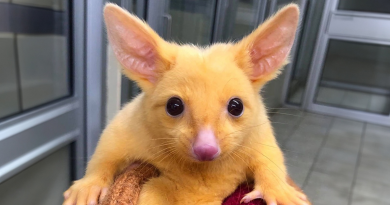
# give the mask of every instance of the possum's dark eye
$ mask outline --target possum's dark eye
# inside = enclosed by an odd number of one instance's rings
[[[183,113],[184,109],[184,105],[181,99],[177,97],[173,97],[169,99],[166,105],[166,111],[170,116],[174,117],[178,116]]]
[[[227,108],[228,111],[231,116],[236,117],[240,117],[243,113],[244,107],[242,102],[241,99],[237,98],[232,98],[229,102]]]

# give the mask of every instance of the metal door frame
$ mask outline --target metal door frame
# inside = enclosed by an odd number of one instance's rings
[[[170,28],[172,23],[172,18],[168,12],[169,8],[169,0],[149,0],[147,8],[147,21],[150,26],[161,36],[165,39],[170,39],[170,32],[163,29],[166,27]],[[231,0],[216,0],[215,18],[211,29],[211,43],[219,42],[221,39],[221,31],[223,26],[225,22],[226,10]],[[257,9],[255,22],[254,29],[266,19],[271,13],[275,11],[276,0],[259,0],[255,2],[255,6]]]
[[[124,75],[122,75],[120,84],[120,99],[117,99],[118,107],[120,107],[124,104],[125,104],[130,101],[128,100],[136,96],[140,91],[140,90],[136,83],[130,80]],[[146,19],[145,12],[146,4],[146,0],[130,0],[132,1],[136,1],[137,3],[136,7],[136,12],[134,12],[138,17],[142,19]],[[131,11],[133,10],[132,5],[129,5],[129,0],[116,0],[112,2],[119,1],[122,3],[118,4]],[[118,72],[121,73],[120,68],[118,68]]]
[[[369,39],[362,39],[351,37],[345,37],[329,34],[328,30],[330,19],[330,15],[337,13],[338,14],[357,15],[371,17],[378,17],[382,18],[385,16],[389,17],[388,15],[368,13],[364,12],[344,11],[337,10],[338,0],[327,1],[325,5],[320,28],[318,34],[315,52],[312,61],[306,90],[303,99],[303,108],[307,109],[307,110],[323,114],[328,114],[334,116],[348,118],[356,120],[369,122],[377,124],[390,125],[390,114],[388,116],[350,109],[340,108],[324,105],[316,104],[314,101],[316,91],[321,75],[324,63],[326,53],[328,48],[328,44],[331,39],[375,44],[386,45],[390,45],[390,42],[386,41],[373,40]]]
[[[137,1],[137,15],[144,15],[145,0],[86,0],[86,17],[85,21],[86,49],[85,55],[86,65],[86,74],[85,81],[86,89],[88,93],[85,97],[85,104],[86,114],[85,118],[86,134],[86,145],[85,149],[87,162],[90,159],[94,152],[100,138],[102,130],[105,128],[109,117],[113,117],[125,101],[124,98],[129,97],[129,84],[131,83],[127,78],[123,77],[119,79],[120,82],[114,83],[117,87],[107,87],[111,85],[107,81],[107,69],[108,63],[107,54],[107,48],[108,44],[103,17],[103,11],[104,5],[108,2],[113,2],[131,11],[133,6],[133,1]],[[116,89],[120,90],[118,96],[117,94],[113,100],[109,92]],[[118,110],[108,110],[108,102],[118,105],[115,106]],[[117,68],[115,71],[119,77],[121,74],[121,69]],[[109,112],[116,112],[114,113],[107,113]]]
[[[296,36],[292,47],[290,53],[290,63],[284,67],[283,71],[285,76],[283,84],[282,92],[281,105],[282,105],[286,107],[296,108],[300,106],[293,105],[286,103],[290,84],[291,80],[292,80],[293,68],[296,64],[297,58],[296,54],[297,56],[298,49],[300,44],[305,42],[304,39],[306,33],[302,33],[302,29],[297,29]],[[300,9],[300,21],[302,22],[303,18],[305,18],[305,15],[308,8],[309,2],[309,0],[299,0],[298,4]],[[303,35],[302,37],[301,39],[301,35]]]
[[[72,178],[78,178],[84,174],[85,167],[84,108],[84,68],[85,64],[84,57],[84,14],[85,2],[73,0],[70,4],[70,10],[72,26],[70,39],[72,43],[70,53],[73,60],[72,69],[73,78],[71,82],[73,90],[72,95],[64,99],[49,103],[46,105],[18,115],[7,120],[0,122],[0,143],[5,143],[6,146],[15,147],[10,157],[6,152],[0,156],[4,163],[0,164],[0,183],[20,172],[47,156],[67,145],[71,145],[72,163]]]

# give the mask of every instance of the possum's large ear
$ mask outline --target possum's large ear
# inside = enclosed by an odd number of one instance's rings
[[[244,71],[255,86],[260,87],[270,80],[274,79],[279,73],[279,69],[289,62],[287,59],[294,41],[295,35],[299,20],[299,10],[298,6],[294,4],[291,4],[286,6],[265,22],[249,35],[235,45],[234,48],[237,49],[236,60],[238,64]]]
[[[107,29],[109,42],[118,60],[123,68],[123,72],[130,78],[136,81],[144,91],[153,87],[166,70],[168,70],[171,64],[174,60],[175,55],[176,45],[166,42],[144,22],[115,4],[107,3],[104,9],[104,17]]]

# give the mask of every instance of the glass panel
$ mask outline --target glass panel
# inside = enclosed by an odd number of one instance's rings
[[[172,19],[171,37],[167,40],[172,40],[176,42],[199,44],[200,45],[207,45],[211,43],[212,31],[212,26],[214,19],[214,13],[216,4],[216,0],[170,0],[169,7],[169,14],[171,15]]]
[[[69,28],[68,17],[69,19],[69,13],[67,9],[68,0],[13,0],[8,3],[0,3],[0,37],[0,84],[6,86],[1,86],[0,93],[0,118],[17,112],[32,108],[69,95],[71,94],[70,85],[69,40],[68,36]]]
[[[298,40],[297,51],[295,57],[290,83],[288,87],[287,103],[301,105],[306,87],[309,72],[311,65],[311,61],[313,56],[321,20],[325,1],[309,1],[307,7],[302,24],[302,29],[300,39]]]
[[[47,205],[62,204],[63,200],[62,194],[69,186],[71,182],[70,151],[70,146],[67,146],[57,151],[7,180],[0,184],[0,204],[5,205],[21,205],[26,204]]]
[[[13,34],[9,33],[0,33],[0,118],[20,111],[20,100],[18,94],[18,83],[16,66],[15,55],[15,39]]]
[[[256,1],[252,0],[236,0],[234,1],[230,1],[226,13],[227,13],[225,23],[223,27],[222,36],[222,41],[236,40],[240,39],[251,32],[255,28],[255,24],[257,19],[256,11],[258,7],[257,5],[261,2],[257,0]]]
[[[18,44],[19,66],[21,82],[23,109],[27,109],[67,95],[69,94],[69,83],[67,53],[67,40],[65,36],[51,35],[18,35],[17,38]],[[36,48],[40,48],[38,53],[36,52]]]
[[[116,75],[120,69],[120,65],[115,56],[109,44],[107,42],[107,80],[108,86],[114,86],[116,87],[112,89],[108,88],[107,93],[113,90],[121,92],[120,97],[121,95],[121,103],[123,104],[127,102],[131,99],[138,95],[140,91],[135,82],[128,79],[126,76],[122,75],[121,79],[121,85],[120,90],[117,90],[117,86],[119,78]],[[127,8],[130,12],[136,15],[142,15],[143,5],[136,0],[129,0],[125,1],[117,0],[110,0],[110,2],[115,3],[122,6],[123,8]],[[111,111],[108,117],[106,118],[111,119]],[[118,93],[111,94],[116,97]],[[139,18],[144,19],[143,16],[138,16]],[[126,5],[130,4],[131,6]],[[116,114],[116,107],[115,112]]]
[[[56,10],[62,10],[62,11],[66,10],[66,1],[62,0],[11,0],[12,3],[17,4],[29,6],[45,8]]]
[[[285,78],[286,72],[282,72],[277,78],[273,80],[266,84],[262,90],[262,97],[264,102],[267,107],[271,110],[275,109],[281,106],[282,99],[283,87],[285,82]],[[278,0],[275,5],[271,5],[267,6],[270,8],[274,7],[273,12],[275,12],[290,3],[298,3],[297,1],[285,0]],[[270,15],[274,15],[273,14],[271,9],[270,11]]]
[[[338,10],[346,10],[357,11],[366,12],[385,13],[390,13],[390,1],[388,0],[339,0]]]
[[[320,81],[316,92],[315,103],[324,104],[344,108],[364,111],[386,115],[390,114],[390,59],[387,57],[390,52],[390,46],[335,40],[330,40]]]

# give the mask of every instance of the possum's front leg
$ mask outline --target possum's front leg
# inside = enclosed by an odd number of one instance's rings
[[[255,181],[254,190],[243,197],[241,201],[246,203],[255,199],[260,198],[264,199],[268,205],[283,205],[287,204],[296,205],[308,205],[309,203],[306,196],[298,190],[289,184],[287,171],[285,166],[282,152],[278,146],[272,134],[268,139],[263,140],[259,143],[258,138],[253,140],[251,144],[256,146],[248,147],[248,152],[255,157],[252,158],[251,164]],[[267,146],[260,146],[265,145]]]
[[[85,176],[81,179],[74,182],[72,186],[68,190],[64,192],[64,205],[95,205],[102,200],[107,192],[107,188],[112,184],[115,176],[137,157],[141,156],[143,150],[146,150],[143,145],[144,141],[137,140],[137,138],[133,133],[132,128],[128,127],[126,122],[129,114],[122,110],[107,127],[104,131],[100,139],[95,152],[88,164]]]
[[[142,189],[138,200],[137,205],[150,205],[154,204],[159,205],[172,205],[176,204],[176,199],[174,198],[175,194],[174,192],[176,188],[170,181],[163,177],[157,177],[159,178],[155,178],[151,179],[142,186]]]

